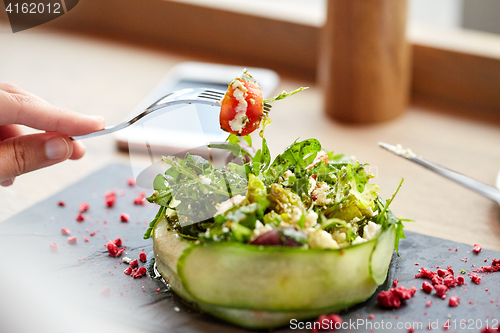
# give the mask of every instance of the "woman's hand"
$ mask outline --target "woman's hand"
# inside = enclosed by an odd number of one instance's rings
[[[85,154],[85,147],[80,142],[70,140],[69,135],[82,135],[103,129],[105,124],[104,118],[97,116],[88,116],[55,107],[40,98],[25,91],[11,83],[0,83],[0,185],[7,186],[12,184],[15,177],[25,173],[61,162],[67,159],[79,159]],[[27,126],[48,132],[23,136],[21,129],[18,124]]]

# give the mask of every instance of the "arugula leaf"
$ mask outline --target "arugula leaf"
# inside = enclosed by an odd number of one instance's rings
[[[144,239],[147,239],[153,236],[153,231],[154,227],[158,221],[162,216],[165,210],[165,207],[161,206],[159,210],[153,221],[151,221],[147,230],[145,234],[144,235]]]
[[[396,217],[389,209],[389,205],[391,204],[403,183],[404,179],[402,179],[394,194],[384,203],[382,198],[378,197],[378,206],[381,210],[377,217],[377,223],[381,225],[383,230],[387,228],[392,225],[396,226],[395,248],[399,256],[399,239],[405,239],[404,230],[403,231],[404,226],[401,220]]]
[[[378,223],[382,225],[382,227],[384,227],[383,222],[389,223],[389,219],[385,216],[386,211],[388,210],[389,206],[392,202],[399,190],[403,183],[404,179],[401,179],[399,185],[394,193],[391,197],[391,198],[386,201],[381,212],[379,213],[378,218]],[[384,220],[385,218],[385,222]]]
[[[261,169],[264,170],[268,168],[271,162],[271,156],[270,151],[268,147],[267,142],[265,138],[263,138],[262,141],[262,146],[261,151],[262,149],[261,165]]]
[[[229,134],[229,135],[226,140],[226,142],[232,143],[234,144],[238,144],[239,146],[240,141],[239,137],[233,134]]]
[[[167,185],[165,183],[166,179],[164,175],[162,174],[158,174],[155,178],[153,182],[153,186],[154,190],[160,191],[161,190],[165,190],[167,189]]]
[[[305,168],[313,162],[317,154],[321,149],[321,145],[317,139],[309,139],[300,142],[296,142],[287,148],[282,154],[278,155],[270,166],[262,173],[265,179],[267,184],[275,183],[283,173],[291,167],[300,168]]]
[[[295,94],[299,92],[309,88],[310,87],[301,87],[288,93],[285,91],[284,91],[280,94],[279,95],[272,98],[266,99],[262,102],[264,103],[275,102],[273,101],[281,100],[285,98]]]
[[[172,196],[170,190],[159,190],[161,191],[157,191],[151,195],[152,196],[146,198],[147,201],[151,203],[155,203],[161,206],[165,207],[169,207],[169,205],[172,199]]]
[[[195,171],[198,175],[203,175],[207,169],[208,170],[213,169],[212,165],[206,160],[200,156],[198,155],[192,155],[188,153],[186,153],[184,160],[186,167],[190,168]]]
[[[243,137],[244,139],[251,148],[252,146],[252,137],[251,139],[250,135],[247,135]]]

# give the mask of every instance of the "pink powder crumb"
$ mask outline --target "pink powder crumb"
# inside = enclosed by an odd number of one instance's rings
[[[71,234],[71,233],[70,229],[66,228],[62,228],[61,230],[61,234],[63,235],[67,235],[66,236]]]
[[[444,285],[438,284],[440,285],[435,285],[434,287],[436,291],[436,295],[441,297],[445,295],[448,290],[448,288]]]
[[[144,267],[138,267],[136,270],[136,272],[134,272],[130,275],[133,276],[134,278],[138,278],[144,276],[146,273],[146,268]]]
[[[71,237],[68,237],[67,239],[69,244],[76,244],[77,240],[77,237],[75,236]]]
[[[116,196],[112,195],[113,196],[109,196],[105,198],[105,202],[107,207],[110,208],[112,208],[116,202]]]
[[[110,293],[111,292],[109,288],[107,287],[106,287],[102,290],[101,290],[100,294],[103,296],[108,296]]]
[[[422,289],[425,293],[430,294],[434,288],[431,284],[425,281],[424,281],[422,285]]]
[[[49,246],[51,250],[56,251],[58,250],[58,245],[54,242],[53,242],[49,244]]]
[[[81,213],[85,212],[89,210],[90,206],[89,204],[84,202],[79,205],[79,212]]]
[[[336,314],[333,314],[329,315],[322,315],[318,317],[319,318],[315,320],[315,323],[319,323],[320,325],[313,325],[312,333],[316,333],[319,331],[318,330],[317,326],[320,326],[320,330],[326,330],[330,331],[335,330],[335,328],[339,326],[339,324],[342,324],[343,322],[342,318],[338,315]],[[323,328],[322,322],[323,324],[324,322],[328,322],[328,326],[327,328]]]
[[[476,284],[480,284],[482,277],[483,276],[480,276],[474,273],[471,277],[471,281],[475,283]]]
[[[146,205],[146,203],[144,199],[145,199],[145,193],[143,192],[141,192],[138,197],[137,196],[134,200],[134,204],[137,205]]]
[[[454,307],[458,306],[460,300],[461,299],[455,296],[454,296],[449,299],[449,306]]]

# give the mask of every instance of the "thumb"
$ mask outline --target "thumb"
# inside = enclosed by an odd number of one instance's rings
[[[58,133],[53,132],[43,133],[15,137],[0,142],[0,182],[11,179],[22,174],[54,164],[68,159],[73,154],[73,145],[68,136]]]

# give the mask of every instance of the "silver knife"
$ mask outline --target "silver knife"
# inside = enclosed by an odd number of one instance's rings
[[[394,146],[383,142],[379,142],[378,145],[383,148],[401,157],[405,158],[430,170],[461,185],[470,189],[500,204],[500,172],[498,176],[496,184],[499,189],[498,189],[451,170],[427,160],[416,154],[409,149],[403,149],[400,145]]]

